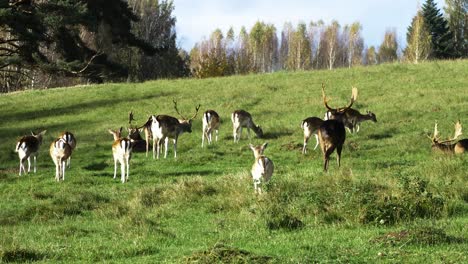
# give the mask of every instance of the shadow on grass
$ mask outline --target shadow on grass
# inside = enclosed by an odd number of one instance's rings
[[[198,171],[185,171],[173,172],[159,173],[155,173],[159,176],[191,176],[198,175],[203,176],[210,175],[216,173],[216,171],[214,170],[200,170]]]
[[[378,134],[372,134],[367,137],[370,139],[375,140],[379,140],[383,139],[392,138],[396,131],[394,131],[388,130]]]
[[[43,254],[33,250],[27,249],[16,248],[14,249],[8,250],[1,252],[0,260],[3,262],[9,263],[14,262],[14,263],[23,262],[33,262],[42,260],[46,258],[46,255]]]
[[[284,136],[289,136],[293,134],[293,132],[289,131],[275,131],[271,132],[264,133],[264,134],[261,139],[277,139]]]
[[[109,167],[109,165],[104,162],[96,162],[83,167],[83,169],[90,171],[101,171]]]

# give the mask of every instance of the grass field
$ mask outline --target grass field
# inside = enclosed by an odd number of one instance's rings
[[[308,263],[315,262],[462,263],[468,260],[468,155],[456,156],[432,153],[427,135],[432,132],[436,119],[443,138],[453,135],[453,124],[458,118],[468,130],[468,60],[432,62],[418,65],[396,64],[328,71],[290,72],[197,80],[189,79],[156,81],[139,84],[109,84],[15,93],[0,96],[0,260],[4,262],[32,261],[61,263],[80,262],[142,263],[161,262]],[[172,146],[167,159],[154,160],[143,153],[134,153],[131,162],[129,183],[113,180],[112,137],[106,130],[128,125],[128,111],[133,111],[139,125],[151,114],[176,114],[171,100],[177,98],[179,110],[187,116],[192,115],[197,104],[202,105],[191,134],[183,134],[179,139],[177,160],[173,158]],[[347,104],[353,85],[359,89],[359,96],[353,107],[363,112],[368,109],[377,115],[378,123],[364,122],[358,134],[348,134],[342,156],[342,167],[338,168],[333,157],[328,173],[323,172],[321,151],[312,149],[316,139],[311,139],[307,155],[301,155],[302,141],[301,121],[308,116],[323,117],[324,109],[321,99],[321,82],[326,84],[331,106],[341,106]],[[50,144],[64,129],[76,134],[78,144],[64,182],[54,182],[55,167],[47,152]],[[18,137],[47,128],[38,160],[38,173],[18,176],[19,161],[14,149]],[[250,170],[254,159],[250,144],[270,143],[265,154],[275,162],[275,174],[261,197],[254,194]],[[237,109],[246,109],[264,130],[266,138],[242,138],[239,144],[233,143],[230,113]],[[222,119],[219,142],[201,149],[201,111],[215,109]]]

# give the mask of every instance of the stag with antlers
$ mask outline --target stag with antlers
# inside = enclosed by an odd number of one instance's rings
[[[195,114],[191,118],[187,118],[182,115],[179,111],[177,107],[177,102],[173,100],[175,110],[181,118],[181,119],[166,115],[159,115],[157,116],[153,115],[150,117],[152,122],[151,125],[151,132],[153,136],[153,158],[159,158],[160,150],[163,140],[165,144],[165,153],[164,158],[168,157],[167,156],[168,148],[168,143],[169,139],[172,139],[174,144],[174,158],[178,157],[177,156],[177,142],[178,138],[182,133],[186,132],[191,133],[192,121],[197,115],[200,107],[200,103],[196,108]]]
[[[461,154],[467,152],[468,148],[468,139],[462,139],[456,142],[457,138],[462,135],[462,126],[459,120],[455,125],[455,132],[453,137],[449,139],[445,140],[440,140],[440,135],[438,130],[438,126],[437,122],[435,123],[434,132],[433,136],[428,136],[432,142],[432,150],[437,151],[441,151],[446,153],[450,153]]]
[[[323,100],[325,107],[333,114],[333,119],[330,119],[323,122],[318,129],[318,133],[319,141],[324,158],[324,171],[328,170],[329,159],[331,155],[336,148],[337,152],[337,159],[338,167],[340,166],[341,154],[342,148],[345,141],[346,135],[345,126],[346,122],[346,118],[345,113],[352,105],[355,101],[357,97],[357,89],[353,87],[351,100],[348,106],[339,108],[332,108],[328,105],[328,101],[325,94],[324,86],[322,83],[322,92]]]

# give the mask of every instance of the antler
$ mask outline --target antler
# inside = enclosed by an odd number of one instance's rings
[[[433,136],[432,137],[428,135],[426,136],[432,141],[438,141],[439,137],[439,132],[437,126],[438,128],[437,120],[435,123]]]
[[[196,110],[195,114],[189,119],[193,119],[197,116],[200,106],[202,105],[200,104],[196,107]]]
[[[183,118],[181,119],[187,120],[178,110],[177,105],[177,101],[174,99],[173,98],[174,107],[176,111],[180,116],[181,117]]]
[[[438,142],[441,143],[445,143],[450,142],[455,140],[460,136],[462,135],[462,127],[460,121],[458,120],[454,127],[455,127],[454,137],[450,139],[448,139],[444,141]]]
[[[359,90],[355,87],[352,87],[352,96],[350,100],[351,100],[349,106],[345,107],[345,109],[346,109],[350,108],[357,99],[358,91]]]
[[[325,87],[324,83],[322,83],[322,93],[323,101],[325,106],[328,110],[332,111],[335,109],[332,109],[332,108],[328,106],[326,97],[324,89]]]
[[[129,123],[130,125],[132,121],[136,121],[134,118],[133,112],[131,110],[129,113]]]

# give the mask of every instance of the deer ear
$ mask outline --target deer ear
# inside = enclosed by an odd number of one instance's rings
[[[113,133],[115,132],[110,129],[108,129],[108,132],[111,134],[115,134]]]
[[[249,147],[253,150],[255,149],[254,145],[250,144],[249,143]]]
[[[268,144],[266,141],[262,146],[263,149],[267,149],[265,148],[269,145]]]

